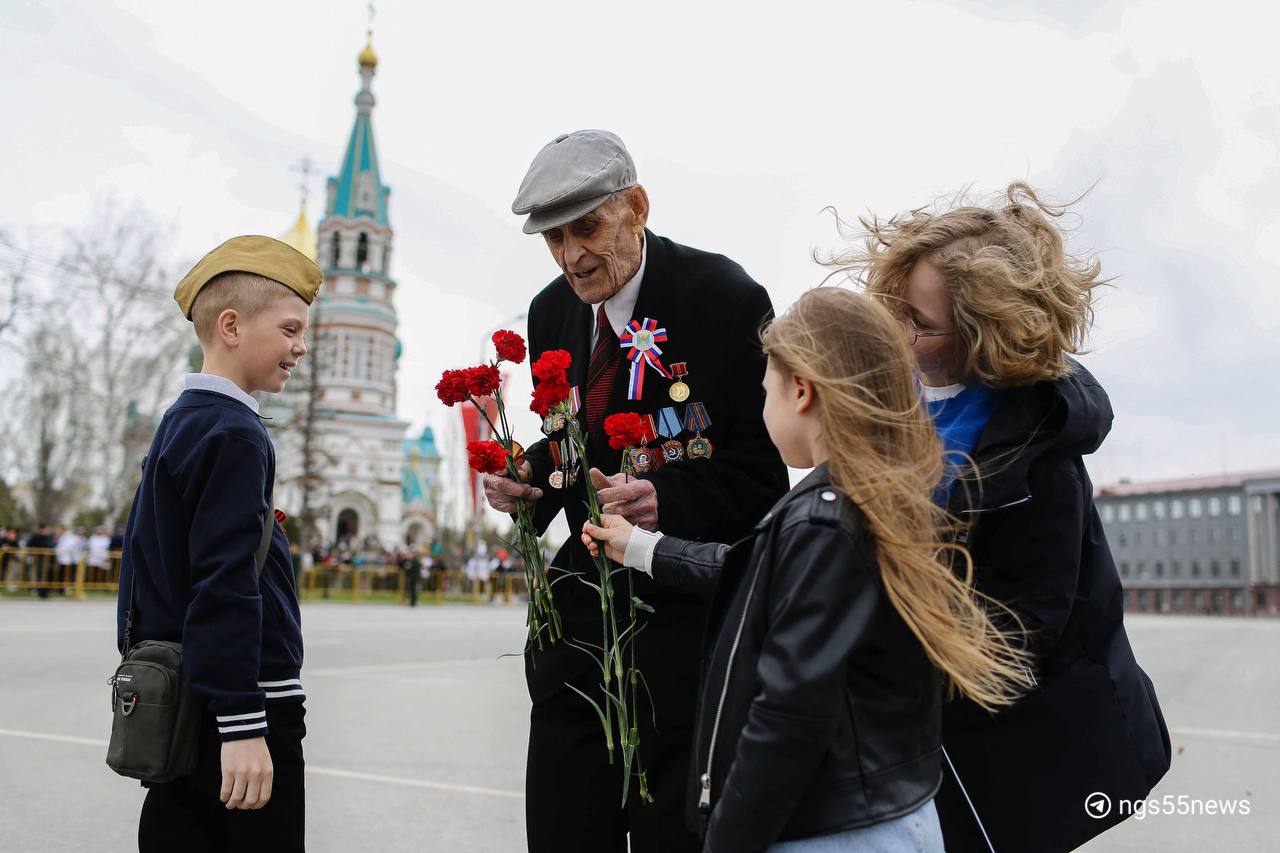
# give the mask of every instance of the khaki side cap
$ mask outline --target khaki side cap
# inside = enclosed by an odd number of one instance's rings
[[[257,274],[277,282],[291,289],[309,304],[313,302],[323,282],[323,273],[314,262],[289,245],[270,237],[254,235],[232,237],[204,256],[179,283],[174,293],[174,298],[188,320],[196,297],[202,288],[218,274],[235,271]]]

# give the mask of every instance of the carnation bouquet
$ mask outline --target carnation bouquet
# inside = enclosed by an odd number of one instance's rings
[[[577,580],[594,589],[599,597],[602,616],[601,644],[568,637],[565,642],[589,655],[600,669],[602,702],[571,684],[565,684],[593,706],[601,722],[611,764],[619,746],[623,768],[622,804],[626,803],[633,775],[638,781],[641,801],[653,802],[639,757],[638,686],[648,687],[635,663],[635,641],[642,628],[637,614],[654,610],[635,595],[631,569],[615,567],[602,551],[593,560],[597,570],[596,580],[576,574]],[[537,381],[530,409],[545,418],[563,420],[584,487],[588,512],[593,524],[600,524],[601,507],[597,491],[591,479],[585,437],[576,414],[575,398],[566,378],[572,357],[562,349],[545,352],[531,367]],[[604,425],[612,448],[623,450],[623,471],[629,476],[633,474],[630,450],[646,441],[643,419],[635,413],[609,416]],[[614,589],[614,577],[625,572],[628,586],[625,605],[620,616]]]
[[[517,333],[502,329],[492,336],[497,356],[495,362],[470,368],[445,371],[436,386],[437,396],[448,407],[469,401],[486,421],[495,440],[469,442],[467,448],[470,467],[479,473],[494,474],[505,472],[515,481],[520,481],[519,467],[523,459],[523,447],[513,439],[502,395],[498,393],[501,384],[500,363],[521,364],[526,356],[525,342]],[[555,608],[553,594],[541,545],[526,502],[517,497],[514,542],[510,543],[523,559],[529,593],[527,615],[528,645],[543,648],[543,633],[553,645],[563,634],[560,617]],[[491,418],[480,400],[491,397],[496,401],[497,424]]]

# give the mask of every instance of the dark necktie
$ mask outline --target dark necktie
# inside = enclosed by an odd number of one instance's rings
[[[600,430],[604,419],[617,369],[620,352],[619,340],[606,315],[604,303],[600,304],[596,315],[597,340],[589,362],[585,404],[588,433],[594,433]]]

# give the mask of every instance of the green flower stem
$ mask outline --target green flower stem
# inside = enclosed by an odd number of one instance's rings
[[[524,563],[530,604],[526,619],[530,643],[536,638],[539,651],[543,648],[541,637],[542,626],[546,625],[552,645],[563,636],[562,624],[554,605],[553,593],[548,579],[540,542],[533,525],[527,502],[522,498],[516,498],[517,520],[514,546],[521,555]],[[500,430],[477,399],[469,395],[469,400],[489,426],[491,433],[507,452],[506,469],[513,481],[520,482],[520,475],[511,452],[513,442],[502,396],[495,397],[501,428]]]
[[[622,746],[623,777],[622,804],[627,804],[633,770],[639,781],[639,796],[642,802],[652,803],[646,774],[641,765],[638,748],[640,740],[638,725],[638,671],[635,666],[635,640],[638,627],[638,613],[635,605],[634,574],[628,570],[628,606],[629,628],[619,633],[612,576],[614,564],[601,552],[593,561],[597,567],[602,611],[602,640],[600,665],[606,706],[604,717],[607,750],[612,764],[614,752],[614,720],[616,711],[618,744]],[[568,420],[568,433],[579,458],[589,516],[593,524],[600,525],[601,507],[598,494],[590,478],[590,465],[587,459],[585,441],[577,418],[562,410]],[[628,452],[624,451],[623,470],[629,479],[635,472]],[[629,666],[624,669],[622,657],[625,645]]]

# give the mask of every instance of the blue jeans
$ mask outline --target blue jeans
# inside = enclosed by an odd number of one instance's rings
[[[943,853],[944,849],[942,833],[933,800],[931,798],[927,803],[910,813],[891,820],[830,835],[778,842],[768,848],[768,853],[845,853],[850,850],[859,853]]]

